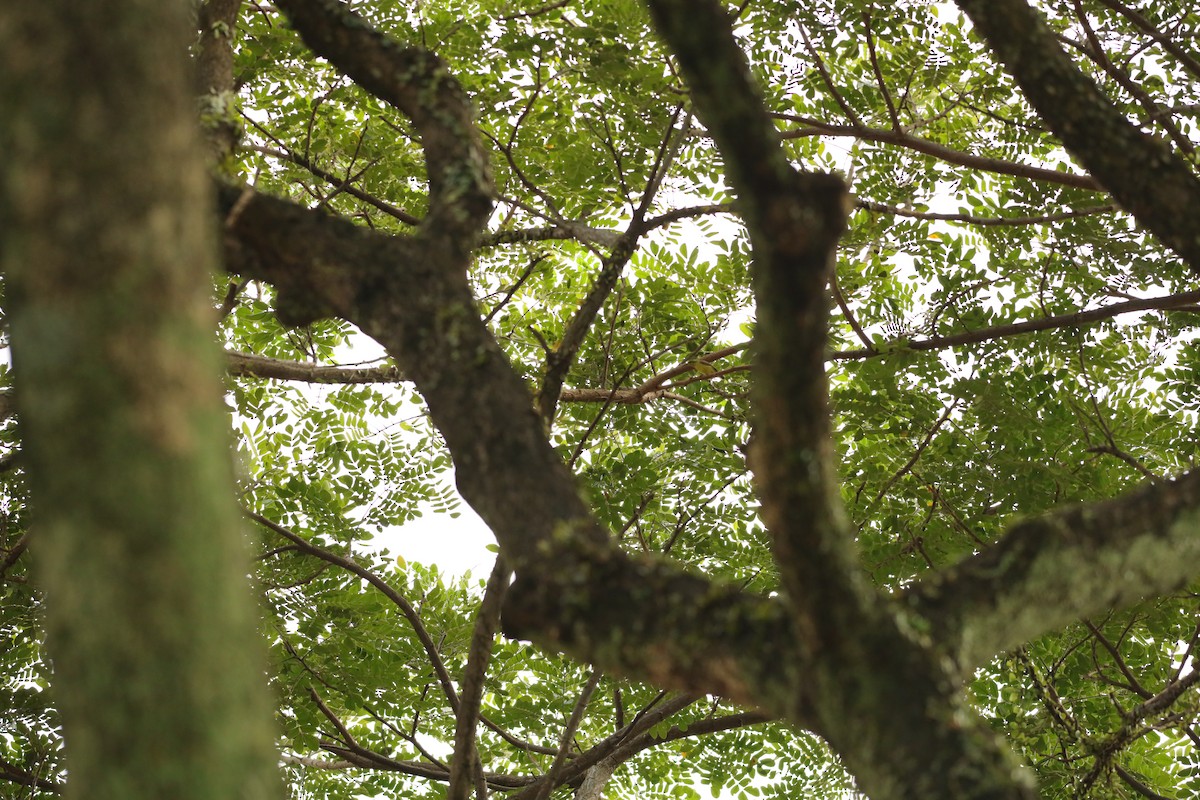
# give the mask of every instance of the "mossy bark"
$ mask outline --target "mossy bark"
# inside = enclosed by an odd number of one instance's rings
[[[228,421],[222,400],[209,275],[216,263],[211,201],[185,57],[189,28],[185,4],[141,0],[47,1],[0,6],[0,103],[6,117],[0,136],[7,164],[0,182],[0,267],[5,275],[19,418],[36,519],[31,553],[46,600],[47,641],[66,744],[68,796],[105,800],[280,797],[258,619],[246,577],[249,561],[241,519],[234,504]]]

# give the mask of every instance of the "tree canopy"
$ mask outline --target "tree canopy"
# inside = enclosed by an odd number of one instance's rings
[[[605,797],[872,798],[1185,797],[1200,795],[1199,677],[1200,475],[1192,474],[1200,398],[1200,156],[1200,18],[1188,2],[972,0],[936,2],[646,0],[204,1],[191,48],[216,202],[193,203],[221,245],[224,269],[213,290],[236,443],[237,498],[251,521],[283,772],[292,797]],[[0,796],[53,797],[67,780],[58,681],[43,650],[37,538],[16,411],[4,394],[0,576]],[[459,509],[448,475],[499,543],[491,576],[448,576],[376,544],[398,525]]]

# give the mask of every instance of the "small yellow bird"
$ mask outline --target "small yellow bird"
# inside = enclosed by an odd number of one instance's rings
[[[685,366],[689,367],[699,375],[704,376],[709,376],[715,374],[718,370],[709,362],[698,359],[685,362]]]

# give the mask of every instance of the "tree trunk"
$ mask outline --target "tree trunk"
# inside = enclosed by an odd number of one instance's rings
[[[242,525],[233,501],[228,419],[221,398],[209,275],[216,262],[210,199],[185,58],[190,33],[186,4],[146,0],[43,1],[0,4],[0,144],[7,160],[0,181],[0,266],[5,276],[20,425],[35,514],[32,551],[46,602],[47,641],[66,742],[68,796],[96,800],[274,798],[280,795],[258,619],[247,583],[248,561]]]

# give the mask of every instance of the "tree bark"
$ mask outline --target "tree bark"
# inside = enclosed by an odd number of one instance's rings
[[[190,28],[184,4],[145,0],[49,1],[0,5],[0,142],[8,160],[0,182],[0,268],[5,276],[14,365],[20,376],[16,398],[37,526],[32,551],[46,597],[47,641],[66,744],[68,796],[102,800],[280,797],[259,622],[245,576],[250,568],[242,523],[234,505],[228,419],[221,397],[209,274],[216,262],[209,189],[194,112],[187,52]]]

